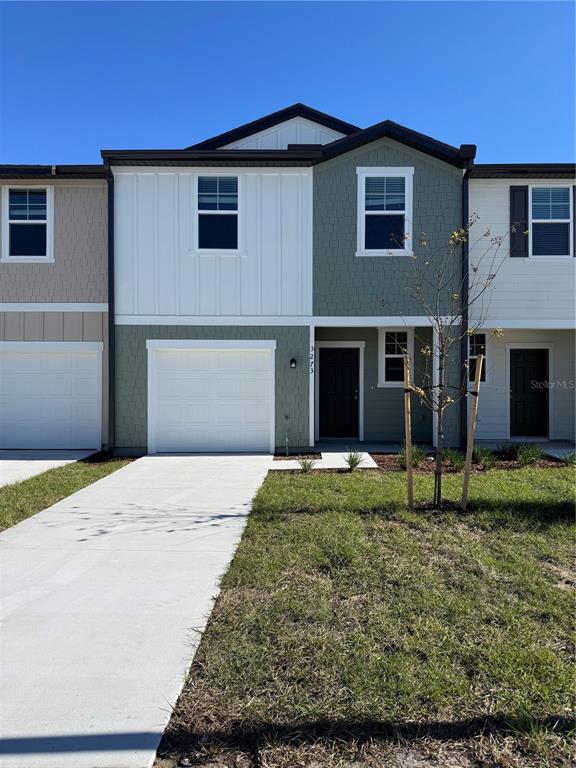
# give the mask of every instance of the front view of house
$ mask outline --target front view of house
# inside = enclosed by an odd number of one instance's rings
[[[474,331],[446,374],[457,387],[466,363],[470,380],[480,351],[486,356],[477,431],[478,440],[574,439],[574,166],[474,166],[475,146],[452,147],[388,121],[363,129],[301,105],[296,105],[182,150],[104,150],[101,174],[107,178],[108,242],[108,292],[85,290],[90,270],[56,275],[70,248],[66,227],[89,233],[92,213],[77,203],[103,182],[79,177],[67,182],[57,179],[12,179],[4,166],[1,279],[5,304],[0,319],[0,384],[12,399],[0,414],[2,446],[29,447],[40,439],[26,430],[16,408],[26,409],[27,370],[51,373],[43,392],[48,401],[80,364],[74,356],[92,341],[95,369],[90,375],[88,357],[82,357],[82,381],[108,379],[95,395],[99,405],[91,422],[105,425],[89,438],[50,426],[64,442],[102,441],[120,453],[299,451],[324,440],[400,443],[403,439],[403,355],[409,351],[417,386],[430,363],[426,353],[439,342],[425,305],[433,300],[432,287],[415,292],[414,262],[436,264],[451,234],[473,217],[469,248],[455,249],[448,290],[456,299],[440,311],[448,320],[460,314],[459,298],[467,268],[475,280],[489,278],[495,262],[479,257],[485,230],[502,237],[497,273],[490,290],[468,319]],[[14,254],[10,232],[32,227],[39,189],[48,189],[43,272],[29,253]],[[413,398],[413,440],[433,443],[433,414]],[[446,444],[458,445],[466,434],[466,407],[453,406],[447,414]],[[46,290],[28,295],[15,278],[27,270]],[[112,323],[104,339],[95,328],[97,313],[109,308]],[[52,301],[62,319],[60,336],[45,335],[57,316],[45,308]],[[79,380],[64,387],[85,395],[91,390]],[[75,423],[78,411],[68,407],[61,422]],[[52,369],[50,353],[57,350],[62,373]],[[62,299],[62,281],[70,282],[68,305]],[[60,206],[76,204],[74,221]],[[41,247],[29,236],[22,248]],[[77,347],[53,347],[70,339]],[[74,323],[81,329],[67,336]]]

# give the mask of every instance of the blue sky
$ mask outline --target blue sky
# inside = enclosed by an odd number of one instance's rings
[[[573,160],[575,124],[574,4],[570,2],[458,2],[163,2],[38,2],[1,3],[0,8],[0,163],[98,163],[100,148],[176,148],[185,146],[299,101],[364,127],[387,118],[452,144],[477,143],[479,162],[560,162]]]

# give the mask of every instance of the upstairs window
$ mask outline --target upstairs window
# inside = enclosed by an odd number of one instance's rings
[[[412,168],[358,168],[358,241],[357,256],[398,255],[410,255],[412,251],[409,235],[410,224],[412,217]]]
[[[486,367],[487,363],[486,354],[486,333],[475,333],[470,335],[469,340],[468,376],[470,382],[475,381],[477,360],[480,354],[484,355],[480,380],[485,383],[486,379]]]
[[[50,261],[52,257],[51,252],[51,188],[29,187],[17,187],[4,189],[4,232],[2,254],[2,260],[25,261]]]
[[[412,331],[379,329],[379,375],[378,386],[382,387],[391,386],[402,386],[404,378],[404,355],[412,355],[413,341]]]
[[[238,176],[199,176],[198,181],[198,248],[202,250],[238,250]]]
[[[572,227],[571,223],[573,214],[570,187],[548,187],[532,186],[530,192],[530,200],[531,222],[530,228],[531,240],[531,256],[570,256],[572,252]]]

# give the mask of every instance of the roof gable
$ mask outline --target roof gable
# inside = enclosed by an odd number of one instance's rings
[[[224,148],[243,149],[276,149],[281,147],[258,146],[254,147],[238,143],[253,136],[258,142],[257,135],[261,135],[276,126],[299,119],[299,125],[303,126],[307,122],[327,129],[325,138],[329,141],[334,141],[333,133],[348,136],[362,129],[325,113],[313,109],[299,102],[291,106],[188,147],[187,149],[217,149]],[[305,140],[296,142],[291,139],[288,143],[325,143],[321,141],[311,140],[311,136],[305,136]]]

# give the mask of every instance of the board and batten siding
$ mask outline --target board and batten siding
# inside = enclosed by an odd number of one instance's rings
[[[503,337],[497,337],[486,330],[487,343],[486,356],[486,381],[481,383],[478,414],[475,435],[476,440],[508,440],[509,388],[509,355],[510,345],[521,347],[525,343],[527,348],[549,348],[550,382],[549,396],[551,400],[549,434],[550,439],[575,440],[576,403],[575,394],[575,332],[568,330],[505,330]],[[472,398],[468,398],[469,411]]]
[[[526,186],[532,183],[530,179],[471,179],[469,188],[470,198],[470,215],[479,217],[470,230],[470,267],[478,266],[478,272],[470,275],[479,286],[490,273],[496,273],[492,287],[471,312],[472,322],[479,320],[487,327],[518,328],[574,328],[576,262],[575,258],[550,257],[530,258],[510,257],[510,186]],[[573,184],[570,180],[538,180],[532,180],[537,185],[564,186]],[[504,237],[500,250],[489,249],[491,237]],[[490,237],[484,236],[489,231]]]
[[[307,144],[328,144],[346,135],[304,118],[297,117],[283,122],[270,128],[253,134],[223,146],[222,149],[253,149],[257,150],[268,149],[286,149],[290,143]]]
[[[222,254],[196,250],[197,217],[196,213],[197,179],[199,175],[214,174],[214,169],[153,169],[141,171],[125,168],[115,169],[115,250],[116,316],[157,315],[237,316],[248,315],[310,315],[312,307],[312,169],[255,169],[224,167],[219,174],[239,176],[239,253]]]

